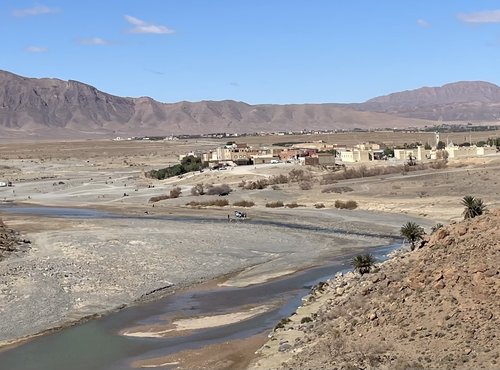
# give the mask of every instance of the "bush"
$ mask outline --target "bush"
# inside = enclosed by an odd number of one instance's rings
[[[271,208],[277,208],[285,206],[283,205],[285,204],[281,201],[275,201],[277,202],[272,202],[266,203],[266,207]]]
[[[180,187],[174,187],[170,192],[169,198],[178,198],[182,192],[182,191]]]
[[[307,177],[304,171],[305,170],[300,169],[294,169],[290,171],[288,177],[291,183],[292,182],[299,182],[308,179],[310,179],[310,175],[307,179]]]
[[[346,201],[336,200],[335,203],[335,208],[342,209],[348,209],[350,210],[355,209],[359,206],[358,205],[356,201],[350,200]]]
[[[311,190],[313,185],[312,184],[310,181],[303,181],[299,183],[299,188],[302,190]]]
[[[205,201],[201,202],[193,201],[186,203],[187,206],[198,207],[215,206],[220,207],[224,207],[229,205],[229,202],[225,199],[217,199],[213,200]]]
[[[389,166],[379,166],[367,168],[366,166],[362,165],[358,167],[344,168],[342,170],[327,174],[322,177],[320,184],[325,185],[333,184],[340,180],[344,180],[358,178],[376,176],[397,173],[401,173],[426,169],[426,166],[422,164],[417,164],[414,166],[403,165]]]
[[[445,159],[441,159],[443,160],[438,160],[430,163],[429,166],[430,168],[435,169],[443,169],[447,167],[447,160]]]
[[[293,208],[302,207],[305,205],[301,205],[296,202],[291,202],[293,203],[286,204],[285,207],[289,208]]]
[[[358,255],[353,259],[352,264],[352,265],[356,271],[357,271],[362,275],[366,273],[369,273],[373,267],[376,261],[376,259],[370,254],[366,254],[362,255]]]
[[[205,193],[204,187],[203,183],[198,183],[200,184],[196,184],[191,190],[191,194],[194,196],[198,196],[206,194]]]
[[[256,204],[252,201],[242,200],[241,201],[237,201],[233,203],[234,206],[241,207],[252,207]]]
[[[315,206],[314,207],[318,209],[325,208],[325,205],[322,203],[317,203],[313,205]]]
[[[168,195],[161,195],[157,196],[154,196],[149,199],[149,202],[152,203],[157,202],[163,200],[170,199],[170,196]]]
[[[152,170],[146,173],[146,176],[149,177],[161,180],[167,178],[181,175],[188,172],[201,170],[203,168],[203,164],[201,161],[201,159],[193,156],[188,156],[182,159],[181,163],[158,170]]]
[[[306,323],[311,322],[313,321],[311,317],[307,316],[305,318],[304,316],[301,320],[301,324],[302,324]]]
[[[269,179],[268,182],[269,185],[281,184],[285,184],[289,182],[289,180],[288,176],[281,174],[280,175],[274,176]]]
[[[209,195],[226,195],[233,191],[232,190],[229,185],[225,184],[220,184],[222,185],[215,186],[211,185],[207,185],[206,190],[206,194]]]
[[[322,189],[321,193],[338,193],[340,194],[346,192],[351,192],[354,190],[350,187],[346,186],[329,186]]]
[[[269,181],[266,179],[260,179],[258,180],[249,182],[244,184],[244,189],[251,190],[261,190],[267,188],[268,184],[269,186]]]
[[[285,325],[291,322],[292,321],[288,318],[284,318],[282,319],[281,319],[275,327],[274,330],[281,329],[279,328],[284,328]]]

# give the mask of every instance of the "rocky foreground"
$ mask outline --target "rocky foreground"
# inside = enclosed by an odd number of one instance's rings
[[[5,225],[0,218],[0,261],[13,252],[21,250],[24,245],[30,243],[26,240],[21,240],[17,232],[9,228]]]
[[[260,369],[500,369],[500,363],[500,234],[500,209],[488,214],[444,227],[435,232],[423,248],[414,252],[400,253],[378,267],[378,271],[362,276],[352,273],[337,277],[316,287],[293,316],[282,321],[271,335],[267,344],[259,350],[259,356],[252,368]]]

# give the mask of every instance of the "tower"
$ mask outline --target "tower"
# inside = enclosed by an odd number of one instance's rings
[[[440,136],[439,132],[435,132],[436,147],[437,147],[440,140]]]

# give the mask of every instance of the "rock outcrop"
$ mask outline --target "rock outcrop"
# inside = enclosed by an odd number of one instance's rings
[[[21,245],[30,243],[26,240],[21,240],[17,232],[9,228],[4,224],[2,220],[0,220],[0,261],[6,257],[11,253],[15,251],[19,250]]]
[[[500,270],[500,209],[488,214],[444,227],[432,234],[426,246],[413,252],[399,253],[379,266],[378,271],[362,276],[352,273],[337,277],[315,288],[294,315],[271,334],[268,343],[259,351],[260,355],[253,367],[261,369],[448,369],[496,369],[500,368]]]

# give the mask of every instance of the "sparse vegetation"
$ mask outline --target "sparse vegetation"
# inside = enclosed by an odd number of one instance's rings
[[[234,206],[241,207],[252,207],[256,204],[252,201],[242,200],[241,201],[237,201],[233,203]]]
[[[483,214],[486,210],[486,206],[483,202],[482,199],[478,198],[468,195],[463,198],[461,202],[462,204],[465,208],[462,214],[464,217],[464,219],[474,218],[475,217]]]
[[[211,185],[207,185],[206,188],[205,193],[208,195],[228,195],[232,190],[230,186],[226,184],[216,185],[218,186]]]
[[[301,207],[304,205],[300,205],[296,202],[291,202],[293,203],[289,203],[285,205],[285,207],[290,208],[296,208]]]
[[[420,226],[417,224],[413,222],[408,222],[400,228],[400,233],[403,237],[410,242],[410,247],[412,251],[415,249],[415,243],[420,240],[422,239],[422,237],[425,233],[424,229]]]
[[[308,181],[303,181],[299,183],[299,188],[302,190],[311,190],[313,185],[312,182]]]
[[[191,195],[196,196],[204,195],[205,193],[205,191],[203,183],[198,183],[200,184],[196,184],[191,190]]]
[[[441,223],[437,223],[436,225],[432,226],[431,230],[431,234],[436,232],[438,230],[442,228],[443,227],[445,226]]]
[[[368,253],[363,255],[358,255],[353,259],[352,264],[354,270],[358,272],[362,275],[371,271],[375,264],[376,260],[371,254]]]
[[[307,316],[303,317],[301,320],[301,324],[305,324],[306,323],[311,322],[313,321],[311,317]]]
[[[229,202],[225,199],[214,199],[216,200],[201,201],[203,202],[192,201],[188,203],[186,203],[187,206],[196,207],[216,206],[217,207],[224,207],[229,205]]]
[[[284,207],[284,203],[281,201],[276,201],[274,202],[270,202],[266,203],[266,207],[269,208],[275,208]]]
[[[358,206],[357,202],[352,200],[345,201],[337,200],[336,199],[334,206],[339,209],[347,209],[352,210],[357,208]]]
[[[384,166],[367,167],[363,165],[356,167],[347,168],[345,167],[341,170],[323,175],[322,179],[320,181],[320,185],[326,185],[333,184],[340,180],[368,177],[398,173],[404,173],[412,171],[422,170],[428,168],[423,164],[416,164],[412,166],[406,165]]]
[[[340,193],[351,192],[354,190],[350,187],[346,186],[328,186],[324,188],[323,188],[321,192],[324,193]]]
[[[288,318],[284,318],[282,319],[281,319],[275,327],[274,330],[276,331],[277,329],[284,328],[284,326],[290,322],[291,320]]]
[[[163,200],[170,199],[170,196],[165,194],[164,195],[160,195],[151,197],[149,200],[150,203],[154,203]]]
[[[314,207],[317,209],[325,208],[325,207],[324,203],[317,203],[313,205],[315,206]]]
[[[169,197],[172,198],[178,198],[182,192],[181,188],[179,187],[174,187],[170,192]]]

